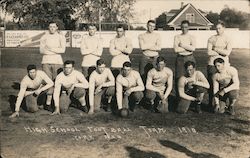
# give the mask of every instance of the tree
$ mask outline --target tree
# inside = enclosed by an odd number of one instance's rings
[[[218,21],[220,17],[218,13],[213,13],[211,10],[206,16],[206,17],[211,23],[216,24]],[[213,29],[216,27],[214,26],[211,28]]]
[[[21,29],[25,29],[38,28],[44,29],[48,27],[47,26],[48,22],[53,20],[58,22],[59,24],[60,29],[71,29],[72,25],[72,20],[71,15],[73,12],[73,7],[77,4],[78,0],[29,0],[31,1],[23,0],[14,1],[12,0],[2,0],[1,3],[2,8],[8,12],[8,13],[13,14],[13,21],[18,24]]]
[[[99,20],[106,23],[129,23],[129,19],[133,17],[133,6],[135,2],[135,0],[90,0],[85,3],[81,3],[80,5],[75,8],[75,12],[74,17],[82,21],[86,21],[88,23],[95,23],[99,22]]]
[[[45,29],[49,21],[54,20],[58,22],[61,29],[73,29],[75,26],[75,21],[81,19],[89,23],[98,22],[100,16],[103,22],[128,22],[130,17],[132,17],[132,7],[135,1],[136,0],[20,0],[16,1],[10,0],[1,0],[0,4],[3,9],[14,16],[13,21],[18,24],[20,28],[24,29],[30,29],[34,28]]]
[[[239,11],[234,10],[236,9],[231,9],[227,7],[223,9],[220,14],[220,20],[224,21],[226,25],[226,27],[233,28],[247,29],[248,26],[249,28],[249,17],[248,19],[249,15],[247,13]]]
[[[167,25],[167,20],[166,22],[167,18],[166,20],[166,15],[167,14],[163,13],[157,17],[156,20],[156,27],[157,29],[160,28],[166,29]]]

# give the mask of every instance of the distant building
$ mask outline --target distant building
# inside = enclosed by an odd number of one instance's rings
[[[195,8],[192,4],[189,3],[185,5],[184,6],[182,1],[181,6],[181,8],[179,9],[173,9],[168,12],[165,13],[166,15],[167,28],[177,30],[175,29],[180,29],[180,27],[181,21],[186,20],[188,20],[190,23],[190,29],[195,30],[209,30],[212,26],[213,24],[205,17],[206,15],[206,13],[200,10]]]

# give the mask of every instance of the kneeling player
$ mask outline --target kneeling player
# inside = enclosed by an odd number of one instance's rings
[[[20,106],[22,102],[24,97],[26,102],[27,111],[31,112],[35,112],[38,110],[37,99],[40,93],[52,87],[53,86],[53,82],[43,71],[37,70],[35,65],[28,65],[27,67],[27,71],[28,73],[23,79],[21,82],[20,89],[15,106],[15,112],[9,117],[12,118],[18,116],[19,116],[19,114]],[[46,85],[43,84],[46,83]]]
[[[99,111],[102,98],[105,97],[108,99],[107,111],[109,111],[110,105],[109,105],[113,96],[115,95],[115,80],[113,75],[110,69],[106,67],[104,60],[100,59],[96,61],[96,70],[91,73],[89,80],[89,101],[90,107],[89,114],[93,114],[95,110],[96,111]]]
[[[85,96],[85,91],[88,87],[88,81],[87,81],[82,73],[76,70],[74,70],[74,61],[68,60],[64,62],[64,67],[63,72],[60,73],[56,78],[55,83],[54,96],[55,110],[52,114],[60,114],[60,110],[61,112],[65,112],[69,109],[70,100],[74,99],[78,100],[81,104],[82,108],[84,112],[88,112],[88,109],[86,105]]]
[[[214,64],[217,70],[217,73],[214,74],[213,79],[213,87],[214,95],[215,112],[223,113],[225,112],[226,102],[228,98],[229,100],[229,104],[228,108],[229,110],[229,114],[234,115],[235,115],[235,113],[234,106],[239,94],[239,85],[240,85],[238,76],[238,72],[234,67],[230,66],[225,66],[225,62],[222,58],[218,58],[214,60]]]
[[[184,64],[186,72],[184,76],[180,77],[180,78],[178,82],[178,89],[180,97],[180,100],[178,104],[177,111],[179,113],[186,113],[188,110],[191,103],[192,102],[194,102],[196,105],[196,111],[199,113],[201,113],[201,104],[206,90],[210,87],[208,82],[202,72],[196,70],[195,67],[195,63],[192,61],[188,61]]]
[[[121,110],[122,108],[126,109],[130,108],[133,112],[135,106],[139,104],[141,100],[143,97],[144,85],[143,83],[140,75],[138,71],[132,70],[130,62],[125,62],[123,65],[123,67],[120,74],[117,76],[116,83],[116,92],[118,109]],[[130,104],[130,105],[134,105],[134,107],[129,105],[129,102],[134,104]]]
[[[173,73],[171,69],[167,67],[165,67],[165,62],[163,57],[158,57],[156,63],[156,68],[151,69],[148,73],[147,77],[146,88],[146,99],[149,100],[149,101],[151,105],[151,110],[157,112],[168,112],[168,97],[172,89]],[[159,108],[158,106],[159,104]]]

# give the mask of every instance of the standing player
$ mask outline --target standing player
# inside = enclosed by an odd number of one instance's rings
[[[180,99],[178,104],[177,111],[179,113],[186,113],[188,110],[191,103],[192,102],[194,102],[196,105],[196,111],[199,113],[201,113],[201,105],[206,89],[208,89],[210,87],[208,82],[202,72],[196,70],[195,65],[196,64],[192,61],[187,61],[184,66],[186,71],[185,75],[179,78],[178,87],[179,95]]]
[[[90,107],[89,114],[93,114],[95,110],[96,111],[99,111],[100,109],[100,105],[103,97],[107,97],[108,101],[108,104],[110,104],[113,95],[114,97],[115,93],[115,80],[113,75],[110,69],[106,67],[104,60],[100,59],[96,61],[96,70],[91,73],[89,80],[89,101]],[[106,108],[109,109],[110,107]],[[106,105],[109,106],[111,105]]]
[[[139,105],[140,102],[143,97],[144,85],[141,78],[140,74],[136,71],[131,69],[131,63],[129,62],[125,62],[123,65],[123,67],[120,74],[117,76],[116,83],[116,92],[118,109],[120,110],[124,108],[125,109],[131,108],[129,109],[133,111],[134,109],[135,108],[131,106],[129,107],[129,102],[131,101],[136,105],[134,106]]]
[[[58,27],[56,23],[54,22],[50,22],[49,25],[49,33],[47,33],[41,38],[40,45],[40,53],[43,54],[42,63],[42,70],[54,81],[58,73],[62,67],[63,63],[63,61],[61,55],[63,53],[65,53],[66,43],[66,41],[65,36],[58,32]],[[47,108],[51,108],[52,95],[53,93],[53,88],[50,88],[48,92],[47,93],[47,98],[46,102]]]
[[[115,38],[110,41],[110,47],[109,49],[110,53],[113,57],[111,62],[111,66],[114,70],[118,72],[114,72],[114,76],[116,77],[119,73],[123,63],[128,61],[129,63],[130,61],[129,56],[131,53],[133,48],[132,45],[131,39],[125,37],[125,33],[124,26],[120,25],[116,28],[116,30],[117,34]]]
[[[149,70],[155,66],[156,60],[159,55],[158,51],[162,50],[161,49],[161,38],[159,34],[154,32],[155,26],[155,21],[151,20],[150,19],[147,23],[147,32],[139,35],[138,38],[140,47],[143,52],[139,65],[139,71],[145,82],[146,78],[146,77]]]
[[[174,41],[174,50],[177,55],[176,61],[175,64],[175,84],[176,96],[180,95],[178,93],[178,91],[177,84],[180,77],[184,75],[185,73],[184,63],[188,61],[192,61],[195,62],[195,57],[194,59],[193,53],[195,50],[196,46],[196,42],[194,36],[193,36],[188,33],[189,29],[189,21],[185,20],[181,22],[181,26],[182,34],[178,35],[175,36]]]
[[[80,49],[83,56],[82,65],[82,72],[86,78],[89,76],[94,69],[96,64],[96,61],[101,58],[100,57],[102,54],[103,49],[102,46],[101,41],[96,35],[95,37],[96,30],[96,26],[92,25],[89,25],[88,28],[88,35],[83,38],[81,44]]]
[[[225,28],[225,24],[224,23],[220,21],[216,26],[216,29],[217,35],[214,35],[208,39],[208,43],[207,47],[208,51],[208,61],[207,72],[208,80],[211,86],[210,85],[209,94],[209,103],[210,107],[212,105],[213,95],[213,83],[212,79],[213,75],[217,72],[216,68],[214,65],[214,60],[217,58],[222,58],[225,62],[226,65],[229,66],[229,56],[232,50],[231,42],[224,32]]]
[[[168,97],[172,89],[172,87],[173,73],[171,69],[167,67],[165,67],[165,61],[163,57],[158,57],[157,60],[156,64],[156,68],[151,69],[148,73],[147,77],[146,88],[146,99],[150,101],[152,111],[161,112],[168,112]],[[158,103],[161,106],[159,107],[158,108]]]
[[[86,105],[85,96],[85,91],[88,87],[88,81],[87,81],[82,73],[76,70],[74,70],[74,61],[68,60],[64,62],[64,67],[63,72],[62,72],[56,77],[55,84],[54,94],[55,110],[52,115],[56,114],[60,114],[60,110],[61,112],[65,112],[68,110],[69,104],[67,101],[62,102],[62,97],[63,98],[77,99],[81,104],[82,108],[84,112],[88,112],[88,109]],[[61,100],[59,103],[60,98]]]
[[[240,83],[239,81],[238,72],[235,68],[231,66],[227,66],[223,58],[218,58],[214,60],[214,64],[217,70],[217,73],[214,74],[213,79],[213,86],[215,106],[215,112],[223,113],[226,111],[225,110],[227,99],[229,99],[229,104],[228,108],[229,110],[229,114],[234,115],[235,115],[235,112],[234,107],[239,94],[239,87]]]
[[[28,73],[23,79],[21,82],[20,89],[15,106],[15,112],[9,117],[12,118],[20,115],[19,114],[20,107],[24,97],[26,102],[27,111],[31,112],[35,112],[38,110],[37,99],[40,93],[44,91],[45,91],[53,86],[53,82],[43,71],[37,70],[35,65],[28,65],[27,67],[27,71]],[[43,84],[46,83],[45,85]]]

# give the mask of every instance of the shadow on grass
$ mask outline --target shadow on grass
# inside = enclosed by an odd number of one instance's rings
[[[213,154],[207,153],[196,153],[190,150],[183,146],[171,141],[167,140],[159,140],[160,144],[168,148],[170,148],[177,151],[184,153],[188,156],[194,158],[219,158],[219,156]]]
[[[129,153],[129,157],[132,158],[166,158],[165,156],[160,154],[156,152],[148,151],[143,151],[138,149],[134,147],[128,146],[125,147],[125,148]]]

